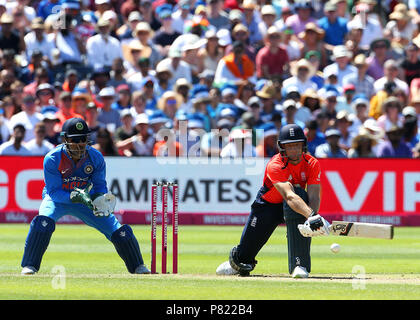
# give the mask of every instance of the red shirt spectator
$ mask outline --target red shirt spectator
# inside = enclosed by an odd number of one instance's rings
[[[256,62],[257,76],[261,78],[271,79],[276,76],[281,76],[284,72],[284,67],[289,61],[288,55],[286,50],[280,46],[279,42],[280,40],[280,34],[275,26],[268,28],[266,40],[266,45],[258,53],[256,58]]]

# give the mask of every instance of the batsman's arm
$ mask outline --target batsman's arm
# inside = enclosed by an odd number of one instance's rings
[[[307,190],[309,202],[309,207],[312,208],[315,213],[318,213],[319,211],[320,205],[321,193],[320,192],[321,188],[319,184],[312,184],[307,186]]]
[[[314,212],[312,208],[306,204],[304,200],[294,192],[293,185],[289,181],[285,182],[278,182],[274,184],[275,188],[279,191],[283,198],[291,209],[307,218]]]

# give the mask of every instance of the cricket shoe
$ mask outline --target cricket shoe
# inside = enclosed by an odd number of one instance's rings
[[[36,273],[37,271],[34,267],[30,266],[26,266],[22,269],[21,274],[24,275],[32,275]]]
[[[292,278],[307,278],[309,277],[309,273],[307,271],[305,267],[297,266],[296,266],[292,274]]]
[[[136,268],[134,273],[137,274],[151,274],[151,271],[148,269],[146,265],[142,264],[143,265],[140,265]]]
[[[230,261],[226,261],[221,264],[220,264],[216,270],[216,274],[219,275],[238,275],[239,273],[238,271],[232,268],[229,262]]]

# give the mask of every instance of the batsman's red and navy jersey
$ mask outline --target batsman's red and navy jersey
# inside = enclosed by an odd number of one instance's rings
[[[64,145],[59,145],[48,153],[45,157],[43,165],[44,169],[44,176],[45,186],[43,192],[43,198],[47,195],[55,202],[60,203],[71,204],[70,197],[70,192],[76,188],[86,188],[89,183],[94,184],[90,194],[99,193],[108,193],[105,177],[106,173],[106,168],[104,159],[101,153],[97,150],[89,146],[87,147],[85,157],[81,159],[75,164],[66,151]]]
[[[277,154],[270,160],[266,167],[263,183],[263,186],[260,190],[257,196],[257,201],[263,200],[270,203],[282,203],[283,199],[279,191],[274,186],[276,183],[289,181],[292,185],[300,185],[301,188],[305,189],[307,185],[320,184],[320,176],[321,174],[319,161],[315,158],[309,155],[305,154],[299,164],[295,165],[288,163],[286,166],[281,155]]]

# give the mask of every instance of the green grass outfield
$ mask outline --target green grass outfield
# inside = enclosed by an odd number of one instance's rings
[[[229,250],[238,243],[243,227],[213,226],[180,226],[179,243],[179,275],[129,275],[111,243],[95,230],[83,225],[58,225],[43,260],[40,272],[34,276],[20,276],[20,261],[29,224],[2,224],[0,228],[0,299],[155,299],[159,300],[176,299],[184,300],[285,299],[420,299],[420,228],[408,227],[396,228],[394,240],[361,239],[331,236],[314,238],[312,242],[312,271],[310,279],[291,279],[288,273],[285,228],[279,227],[257,257],[258,263],[251,277],[216,276],[215,271],[218,265],[227,259]],[[150,267],[150,226],[132,226],[139,241],[145,262]],[[335,242],[341,244],[341,253],[333,254],[328,247]],[[171,237],[169,236],[168,270],[171,270]],[[160,270],[160,255],[158,255],[158,270]],[[158,238],[158,247],[160,252],[160,238]]]

